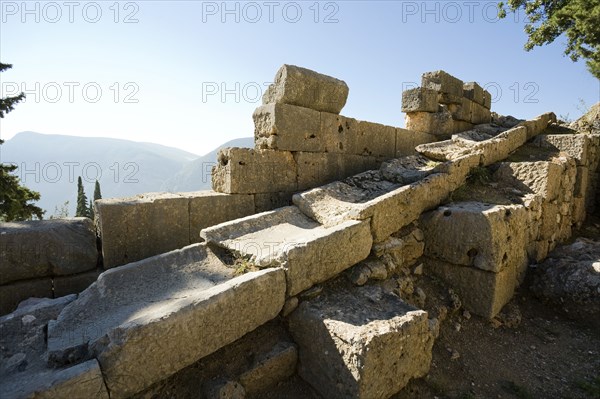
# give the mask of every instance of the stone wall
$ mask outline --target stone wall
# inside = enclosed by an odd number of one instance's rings
[[[402,111],[406,113],[406,129],[426,133],[445,138],[455,133],[471,129],[475,125],[489,123],[491,119],[491,95],[475,82],[464,83],[459,79],[443,71],[426,72],[422,76],[422,86],[404,91],[402,97]]]
[[[248,346],[251,332],[275,319],[289,330],[282,347],[265,344],[266,353],[254,353],[259,358],[224,365],[221,374],[207,372],[196,394],[201,398],[238,397],[274,383],[264,375],[271,368],[281,368],[280,380],[295,371],[326,398],[386,398],[403,388],[410,379],[424,376],[430,368],[432,345],[439,332],[439,320],[420,309],[425,297],[411,285],[410,273],[437,276],[459,294],[467,310],[487,318],[495,317],[522,280],[527,264],[542,259],[555,244],[568,239],[593,204],[594,182],[600,160],[600,135],[545,135],[557,120],[551,112],[529,121],[482,123],[470,116],[468,129],[439,142],[407,130],[406,155],[398,156],[398,129],[339,116],[349,91],[342,81],[300,68],[283,66],[255,114],[257,149],[224,149],[213,172],[215,192],[145,195],[130,199],[97,201],[96,206],[106,268],[129,262],[106,271],[83,293],[59,304],[47,302],[48,312],[23,306],[17,313],[0,318],[0,332],[9,331],[17,337],[35,336],[35,347],[26,352],[21,337],[8,344],[24,350],[5,360],[11,367],[0,368],[0,391],[9,398],[51,393],[57,396],[122,398],[152,396],[153,390],[186,376],[199,376],[193,367],[216,366],[211,361],[222,349]],[[405,106],[422,101],[418,96],[435,91],[438,108],[412,112],[438,113],[442,103],[450,113],[459,96],[485,108],[489,97],[475,85],[466,85],[442,71],[424,75],[424,89]],[[46,263],[42,276],[54,276]],[[381,285],[366,284],[371,280],[386,280]],[[47,327],[47,335],[33,333]],[[415,147],[422,136],[429,140]]]
[[[63,219],[6,223],[0,223],[0,314],[8,313],[15,309],[19,302],[30,297],[39,297],[56,298],[81,291],[94,281],[100,273],[98,269],[98,255],[95,230],[92,221],[86,218]]]

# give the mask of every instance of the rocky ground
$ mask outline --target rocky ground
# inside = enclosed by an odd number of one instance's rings
[[[539,290],[535,292],[529,288],[539,280],[539,266],[529,268],[527,279],[513,299],[496,318],[490,321],[471,314],[463,309],[458,298],[438,281],[426,276],[417,276],[414,284],[426,293],[425,309],[442,319],[441,332],[433,347],[433,359],[430,372],[426,377],[411,381],[403,391],[392,399],[426,398],[519,398],[600,398],[600,315],[597,311],[573,312],[573,304],[567,302],[569,306],[561,306],[560,300],[540,298]],[[298,377],[295,376],[266,392],[253,396],[254,399],[304,398],[317,399],[321,397]],[[576,243],[579,237],[600,244],[600,217],[590,218],[580,231],[576,232],[569,244]],[[567,247],[558,249],[552,254],[558,258],[561,251],[570,251]],[[580,306],[590,306],[588,301]]]

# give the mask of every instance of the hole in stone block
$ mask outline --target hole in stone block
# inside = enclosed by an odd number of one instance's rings
[[[507,209],[505,213],[506,218],[507,217],[510,217],[511,215],[512,214],[510,209]]]
[[[443,213],[443,215],[447,217],[451,216],[452,212],[449,210],[445,210]]]
[[[341,143],[338,143],[338,146],[340,150],[343,150],[343,143],[339,142]]]
[[[508,256],[506,252],[503,256],[502,261],[504,263],[508,260]]]
[[[338,128],[338,133],[342,133],[344,130],[343,126],[341,125],[339,125]]]
[[[245,162],[241,161],[237,162],[240,163],[238,164],[242,166],[246,165]]]
[[[471,248],[467,253],[467,255],[471,258],[473,258],[478,255],[478,250],[475,248]]]
[[[314,134],[312,134],[308,137],[311,139],[317,138],[316,137],[316,135]]]

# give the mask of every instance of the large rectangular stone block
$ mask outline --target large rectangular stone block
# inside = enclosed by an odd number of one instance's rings
[[[523,263],[526,259],[526,227],[527,216],[525,207],[521,205],[492,205],[479,202],[459,202],[446,205],[425,214],[420,218],[420,225],[425,233],[426,254],[430,257],[458,265],[468,266],[497,273],[506,268],[513,268]]]
[[[314,285],[334,277],[342,271],[366,258],[371,250],[372,241],[368,222],[348,221],[329,227],[323,226],[303,214],[297,207],[291,206],[229,222],[203,230],[201,234],[207,241],[248,257],[255,264],[262,266],[281,265],[286,269],[287,283],[287,296],[293,296]]]
[[[245,194],[284,191],[293,191],[297,190],[296,169],[296,164],[291,152],[270,150],[259,150],[243,148],[226,148],[219,151],[218,164],[212,169],[212,186],[215,191],[231,194]]]
[[[519,126],[504,132],[490,139],[478,143],[472,148],[475,150],[481,152],[482,164],[487,166],[507,158],[510,154],[524,144],[527,140],[527,131],[525,127]]]
[[[425,267],[425,273],[434,275],[443,280],[455,290],[461,300],[464,307],[475,314],[491,319],[498,314],[504,305],[510,301],[516,288],[519,284],[518,272],[517,268],[506,268],[497,273],[466,266],[456,265],[435,259],[427,258],[423,263]],[[522,268],[524,270],[527,264],[524,264]]]
[[[48,334],[49,361],[55,365],[97,357],[112,398],[126,398],[227,345],[278,315],[285,301],[285,273],[280,269],[268,269],[234,277],[234,269],[226,266],[203,244],[195,244],[188,247],[107,271],[101,275],[98,281],[85,291],[61,313],[57,320],[49,323]],[[253,306],[240,306],[243,302]]]
[[[95,229],[91,220],[87,218],[62,219],[0,223],[0,284],[4,284],[14,281],[56,275],[65,275],[83,272],[93,269],[97,266],[98,258]]]
[[[441,106],[439,112],[434,113],[422,112],[410,112],[406,114],[405,126],[409,130],[416,131],[430,134],[436,136],[440,136],[445,137],[455,133],[453,121],[451,112],[447,108],[446,106]]]
[[[419,87],[403,91],[402,96],[402,112],[437,112],[438,108],[438,100],[437,102],[438,95],[437,91],[429,88]]]
[[[321,136],[320,125],[320,112],[311,109],[287,104],[273,103],[260,106],[253,112],[255,144],[257,149],[266,149],[296,151],[302,151],[321,152],[325,150],[325,139]]]
[[[395,157],[398,158],[404,156],[413,155],[417,154],[415,147],[422,144],[429,143],[439,140],[436,136],[426,133],[414,131],[409,130],[400,128],[396,128],[396,153]]]
[[[451,110],[453,119],[468,122],[472,122],[472,108],[478,105],[472,101],[466,98],[462,97],[460,100],[460,104],[451,106]]]
[[[489,109],[481,105],[471,101],[470,108],[471,113],[469,122],[476,125],[478,124],[491,123],[491,113]]]
[[[348,141],[349,137],[358,134],[358,122],[355,118],[350,118],[340,115],[325,112],[321,112],[320,125],[320,136],[325,144],[325,150],[330,153],[348,153]]]
[[[344,81],[303,68],[296,66],[284,64],[278,71],[273,82],[263,96],[263,104],[276,103],[284,103],[313,109],[319,111],[329,112],[338,114],[346,103],[349,89]]]
[[[463,96],[468,99],[480,105],[484,105],[484,91],[482,87],[478,83],[474,82],[465,82],[463,85]]]
[[[370,156],[390,159],[395,157],[396,131],[394,127],[384,125],[376,123],[363,121],[358,121],[357,124],[358,129],[356,133],[347,137],[347,153],[352,154],[366,156]]]
[[[426,312],[411,307],[394,295],[386,293],[379,287],[368,286],[357,288],[338,288],[316,298],[302,303],[289,319],[289,330],[299,346],[299,374],[325,398],[340,399],[386,399],[399,391],[413,378],[418,378],[427,374],[431,361],[431,351],[436,334],[434,326],[430,325]]]
[[[253,213],[259,213],[291,205],[293,193],[289,192],[276,192],[272,193],[264,193],[254,194],[254,204],[255,208]],[[229,219],[231,220],[247,216],[252,213],[248,213],[248,214]],[[215,225],[227,221],[226,219],[221,221],[212,225]],[[210,226],[204,226],[205,228]]]
[[[422,75],[422,87],[431,89],[439,92],[446,93],[456,96],[461,97],[463,96],[463,82],[459,79],[441,70],[437,70],[439,71],[427,72]]]
[[[344,168],[344,154],[336,153],[320,153],[298,152],[294,154],[294,159],[297,166],[298,190],[303,190],[331,182],[345,177]]]
[[[577,134],[575,135],[543,135],[536,138],[535,143],[541,146],[541,147],[550,148],[565,152],[576,160],[578,166],[587,166],[589,162],[588,157],[590,150],[590,146],[591,138],[584,134]]]
[[[565,168],[561,165],[553,162],[543,161],[535,162],[504,162],[500,164],[498,169],[495,173],[495,177],[501,180],[514,185],[518,189],[525,192],[530,191],[539,195],[546,201],[553,201],[558,197],[560,189],[562,174]]]

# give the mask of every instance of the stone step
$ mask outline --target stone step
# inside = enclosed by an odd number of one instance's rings
[[[414,164],[414,157],[408,157],[383,164],[379,171],[369,171],[347,179],[294,195],[293,201],[305,214],[327,226],[334,225],[347,220],[364,220],[371,219],[371,232],[375,242],[380,242],[418,218],[421,213],[436,206],[454,190],[463,184],[471,169],[479,164],[480,155],[476,154],[465,156],[456,160],[443,163],[432,162],[428,165]]]
[[[427,312],[411,307],[395,295],[386,293],[378,286],[359,287],[329,287],[326,293],[314,299],[302,302],[289,318],[290,331],[299,347],[299,375],[319,392],[324,398],[341,399],[361,398],[378,399],[388,398],[403,388],[411,378],[423,377],[429,371],[432,355],[432,348],[439,326],[428,318]]]
[[[203,243],[190,246],[107,271],[75,301],[66,307],[56,321],[50,321],[48,329],[48,351],[50,365],[70,364],[96,357],[112,398],[126,398],[223,347],[276,316],[282,308],[285,294],[285,279],[283,270],[272,268],[235,277],[235,270],[226,266]],[[238,306],[252,302],[253,306]]]
[[[260,267],[271,266],[283,266],[286,271],[288,296],[293,296],[319,283],[330,279],[349,267],[366,258],[370,252],[372,240],[369,230],[369,222],[348,220],[333,226],[325,227],[306,216],[296,207],[290,206],[225,223],[202,230],[201,235],[207,242],[227,249],[244,258],[249,258],[251,263]]]

